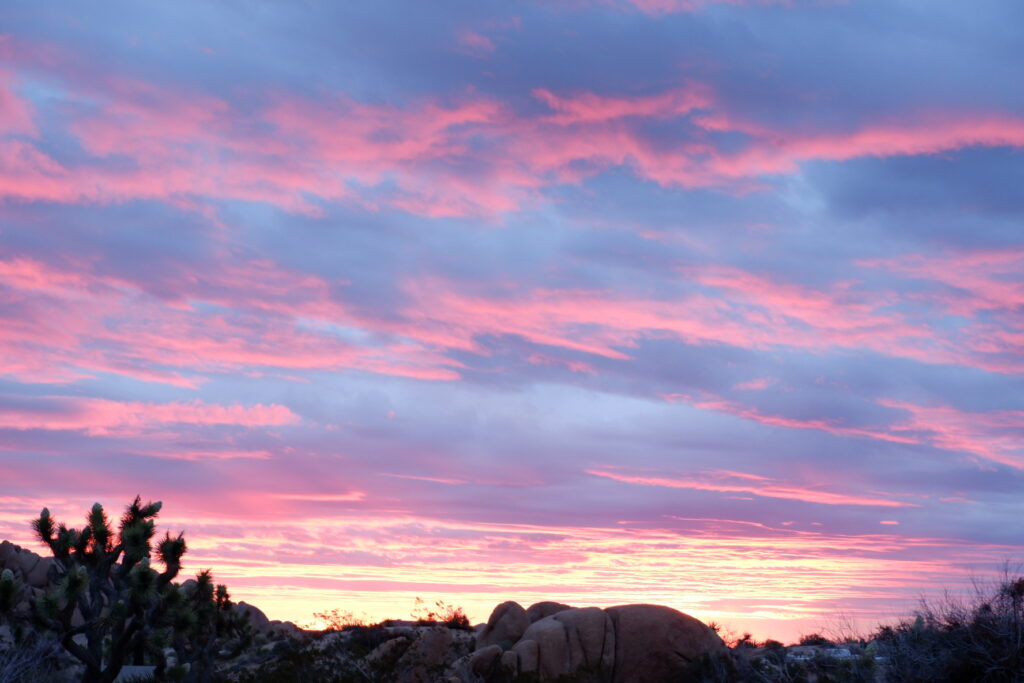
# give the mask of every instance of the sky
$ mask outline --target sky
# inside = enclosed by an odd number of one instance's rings
[[[655,601],[742,632],[785,640],[847,620],[864,627],[908,613],[919,596],[962,587],[1024,557],[1024,68],[1024,4],[1011,0],[969,3],[926,0],[519,0],[31,3],[14,0],[0,6],[0,535],[38,550],[27,524],[43,505],[76,524],[95,500],[116,511],[136,495],[164,502],[160,528],[186,532],[188,572],[203,568],[272,617],[310,623],[313,612],[334,608],[370,619],[408,616],[417,597],[460,605],[478,622],[500,601],[553,599],[579,606]]]

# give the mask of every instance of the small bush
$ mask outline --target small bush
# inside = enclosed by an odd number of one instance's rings
[[[818,633],[814,633],[810,634],[804,635],[799,639],[799,644],[803,646],[823,646],[832,645],[833,643],[824,636]]]
[[[417,625],[443,625],[453,629],[466,630],[473,630],[467,616],[461,607],[450,605],[441,600],[436,601],[432,608],[428,608],[422,599],[417,597],[412,615],[416,620]]]
[[[354,627],[361,627],[367,625],[367,619],[362,617],[357,617],[354,613],[340,610],[336,608],[326,611],[313,613],[314,618],[326,626],[321,630],[328,632],[345,630]]]

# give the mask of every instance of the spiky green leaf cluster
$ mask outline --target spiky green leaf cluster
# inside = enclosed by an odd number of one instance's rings
[[[18,601],[22,588],[21,582],[15,577],[11,569],[7,568],[0,572],[0,616],[7,613],[15,607]]]

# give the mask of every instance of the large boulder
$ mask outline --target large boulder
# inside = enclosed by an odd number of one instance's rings
[[[0,570],[8,568],[14,570],[13,560],[22,548],[5,540],[0,543]]]
[[[49,586],[50,580],[50,572],[55,563],[54,558],[40,558],[33,565],[32,569],[25,574],[25,582],[30,586],[37,588],[44,588]]]
[[[492,611],[487,623],[476,636],[476,649],[483,649],[493,645],[499,645],[503,651],[509,649],[519,640],[530,625],[530,621],[524,608],[514,601],[508,601],[500,604]]]
[[[253,628],[260,632],[266,632],[271,630],[271,623],[269,619],[261,609],[242,601],[234,604],[234,610],[243,615],[247,615],[249,623]]]
[[[470,676],[477,678],[487,679],[496,667],[503,653],[502,648],[496,644],[479,649],[463,658],[465,662],[465,666]],[[459,666],[455,666],[457,671]]]
[[[531,624],[541,619],[565,610],[572,609],[570,605],[552,601],[543,601],[531,605],[526,611],[528,617]]]
[[[49,585],[50,575],[50,569],[54,566],[55,560],[49,557],[44,558],[32,551],[21,547],[4,540],[0,545],[0,570],[10,568],[21,581],[34,588],[44,588]]]
[[[526,675],[537,673],[539,662],[539,647],[537,641],[530,639],[524,638],[515,644],[512,650],[516,656],[518,673]]]
[[[505,679],[509,679],[514,678],[519,675],[519,656],[515,650],[509,650],[502,653],[498,666],[499,670]]]
[[[610,617],[602,609],[591,607],[587,608],[562,610],[531,624],[523,636],[523,641],[536,641],[537,654],[536,669],[526,668],[520,661],[520,670],[524,672],[535,671],[540,680],[551,680],[563,676],[574,675],[582,671],[611,671],[615,649],[615,635]]]
[[[297,625],[290,621],[271,620],[268,625],[268,630],[279,636],[292,637],[297,637],[302,635],[302,630]]]
[[[665,606],[640,604],[612,607],[605,610],[614,625],[615,647],[613,683],[657,683],[681,680],[691,663],[706,654],[715,654],[725,650],[725,644],[713,630],[695,618]]]

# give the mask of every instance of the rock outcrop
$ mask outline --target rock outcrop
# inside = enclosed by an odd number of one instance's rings
[[[649,683],[655,681],[679,680],[679,676],[695,661],[705,654],[711,654],[725,650],[725,644],[714,631],[698,620],[668,607],[656,605],[627,605],[605,609],[613,623],[616,636],[613,683]]]
[[[471,634],[441,626],[431,626],[419,630],[418,635],[397,661],[394,679],[397,683],[432,683],[448,678],[443,673],[452,667],[456,660],[466,655],[471,645]]]
[[[488,621],[477,635],[476,640],[476,649],[482,649],[494,645],[499,645],[502,650],[507,650],[521,638],[531,623],[527,611],[520,605],[513,601],[508,601],[498,605],[492,612]]]
[[[33,588],[44,588],[49,584],[50,570],[54,565],[53,558],[45,558],[27,549],[6,541],[0,542],[0,571],[10,568],[16,577],[27,585]]]
[[[542,682],[563,679],[606,681],[613,683],[649,683],[686,681],[687,669],[700,657],[725,651],[725,645],[715,632],[697,619],[667,607],[652,605],[630,605],[608,608],[572,608],[556,603],[540,603],[521,613],[522,608],[515,603],[502,603],[493,612],[487,624],[477,636],[477,650],[465,663],[463,680],[501,681],[520,676]],[[517,632],[524,616],[529,620],[531,609],[537,617],[510,645],[508,636]],[[502,638],[492,637],[500,631]]]
[[[539,620],[531,625],[524,634],[521,642],[530,640],[537,642],[537,656],[536,669],[520,665],[520,673],[535,674],[542,680],[550,680],[582,671],[611,670],[614,662],[615,636],[612,619],[602,610],[593,606],[589,608],[563,610]]]
[[[241,600],[232,607],[237,612],[247,616],[249,624],[256,630],[264,633],[271,630],[271,623],[269,619],[262,610]]]
[[[526,611],[530,623],[533,623],[541,619],[546,617],[568,609],[572,609],[572,606],[552,601],[543,601],[531,605]]]

